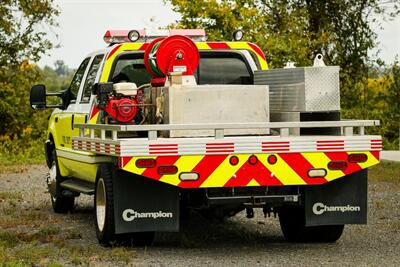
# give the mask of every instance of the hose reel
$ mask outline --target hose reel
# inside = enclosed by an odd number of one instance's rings
[[[151,84],[156,87],[159,86],[163,86],[169,73],[176,72],[180,72],[184,75],[193,75],[197,68],[198,67],[200,58],[198,49],[193,41],[185,36],[176,35],[165,38],[157,38],[150,43],[147,48],[144,55],[144,61],[147,71],[151,74],[152,78]]]

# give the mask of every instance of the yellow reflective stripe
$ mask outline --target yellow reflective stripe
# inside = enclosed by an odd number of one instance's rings
[[[262,70],[266,70],[268,69],[268,65],[266,61],[246,42],[227,42],[227,44],[230,48],[235,49],[243,49],[252,51],[257,57],[260,64],[260,66]]]
[[[254,179],[253,179],[246,185],[249,186],[260,186],[260,184]]]
[[[111,57],[107,59],[103,69],[103,73],[100,81],[103,82],[107,82],[109,77],[113,62],[115,58],[120,52],[128,50],[138,50],[141,46],[142,48],[143,43],[124,43],[117,49]]]
[[[363,153],[361,154],[366,154],[368,158],[366,162],[360,163],[357,164],[363,169],[370,167],[379,163],[379,160],[376,159],[372,154],[373,153],[367,152],[350,152],[347,154],[358,154]]]
[[[100,113],[100,111],[98,111],[96,115],[95,115],[89,120],[89,124],[96,124],[97,122],[98,117]]]
[[[132,157],[130,161],[123,167],[123,170],[127,171],[140,175],[148,168],[137,168],[136,165],[136,160],[139,158],[137,157]],[[150,158],[154,159],[157,157],[155,156],[143,156],[145,157],[140,157],[141,159],[144,158]]]
[[[331,160],[325,153],[321,152],[312,152],[308,153],[302,153],[302,154],[307,161],[315,168],[322,168],[326,170],[328,174],[324,177],[327,181],[331,181],[338,178],[345,176],[345,174],[340,170],[330,170],[327,168],[328,164]]]
[[[235,155],[239,158],[239,164],[235,166],[232,166],[229,162],[230,155],[229,157],[229,154],[226,158],[206,180],[202,183],[200,187],[223,187],[228,180],[238,171],[247,160],[249,156],[250,155],[246,155],[238,154],[239,155]]]
[[[209,50],[212,48],[205,42],[197,42],[195,43],[198,49],[201,50]]]
[[[278,160],[277,160],[276,164],[271,165],[269,163],[268,168],[274,176],[275,177],[279,180],[280,180],[283,185],[298,185],[307,184],[278,154],[274,154],[276,155]]]
[[[163,182],[177,186],[181,181],[179,178],[179,173],[184,172],[189,172],[193,170],[196,166],[202,159],[205,155],[195,155],[193,156],[182,156],[176,161],[174,165],[178,168],[178,173],[173,175],[163,175],[160,179],[161,182]]]

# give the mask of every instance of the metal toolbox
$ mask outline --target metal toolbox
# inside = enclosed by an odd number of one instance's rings
[[[263,122],[269,122],[269,98],[268,86],[264,85],[198,85],[193,86],[175,86],[160,88],[153,93],[153,103],[159,103],[157,108],[162,114],[163,119],[161,123],[168,124],[219,123],[240,123]],[[210,130],[172,130],[167,137],[189,137],[214,136],[214,131]],[[258,135],[269,134],[269,130],[265,129],[231,129],[225,131],[225,135]],[[162,136],[166,136],[165,132]]]
[[[270,111],[278,111],[287,112],[291,111],[306,112],[331,111],[336,111],[340,110],[339,66],[325,66],[323,67],[301,67],[276,69],[264,71],[256,71],[254,75],[254,84],[264,84],[269,85],[270,107]]]

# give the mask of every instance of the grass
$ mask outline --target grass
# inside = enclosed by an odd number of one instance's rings
[[[4,173],[21,172],[25,171],[30,164],[42,164],[45,162],[43,140],[32,140],[5,141],[0,142],[0,173]]]
[[[383,160],[377,165],[369,169],[369,181],[378,182],[387,182],[391,183],[400,184],[400,162],[387,161]]]

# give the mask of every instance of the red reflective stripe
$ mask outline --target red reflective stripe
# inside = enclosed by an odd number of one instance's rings
[[[186,188],[198,188],[216,169],[222,162],[226,159],[227,155],[206,155],[196,166],[192,171],[193,172],[197,172],[199,175],[199,179],[196,181],[181,181],[178,185],[179,187]]]
[[[262,142],[262,145],[289,145],[289,142]]]
[[[121,44],[118,45],[111,50],[107,57],[107,61],[121,46]]]
[[[284,185],[275,177],[271,177],[271,173],[259,160],[255,165],[251,165],[247,160],[236,173],[236,175],[228,180],[224,186],[225,187],[246,186],[253,179],[257,181],[261,186],[266,185],[273,186],[277,186]]]
[[[379,162],[380,158],[380,152],[378,151],[370,151],[370,152]]]
[[[147,46],[148,48],[148,43],[143,43],[143,45],[137,50],[146,50]]]
[[[175,144],[149,144],[150,149],[151,148],[164,147],[176,147],[179,145]]]
[[[92,119],[99,111],[99,109],[95,106],[94,105],[92,111],[90,115],[90,119]]]
[[[150,147],[149,150],[153,152],[158,151],[176,151],[179,149],[176,147],[166,147],[154,148]]]
[[[226,43],[222,42],[207,42],[207,43],[210,47],[212,49],[231,49]]]
[[[320,140],[322,141],[317,141],[317,144],[321,144],[334,143],[340,143],[344,144],[344,140]]]
[[[124,168],[132,159],[132,157],[121,157],[122,161],[122,163],[121,167]]]
[[[253,49],[255,53],[259,55],[259,56],[265,60],[266,60],[266,58],[262,50],[256,45],[252,43],[248,43],[249,46]]]
[[[157,170],[158,166],[167,165],[172,165],[181,157],[179,156],[161,156],[156,158],[156,167],[152,168],[147,168],[142,174],[142,176],[148,177],[153,179],[158,180],[164,175],[160,174],[159,174]]]
[[[209,147],[214,146],[234,146],[234,143],[207,143],[206,146],[211,146]]]
[[[210,154],[221,153],[232,153],[235,151],[232,149],[230,150],[210,150],[212,151],[207,150],[206,153]]]
[[[308,177],[308,171],[315,167],[308,161],[307,161],[301,153],[283,153],[278,155],[299,175],[306,183],[311,185],[314,184],[322,184],[327,182],[328,181],[324,178],[312,178]],[[324,169],[328,166],[323,166]]]

